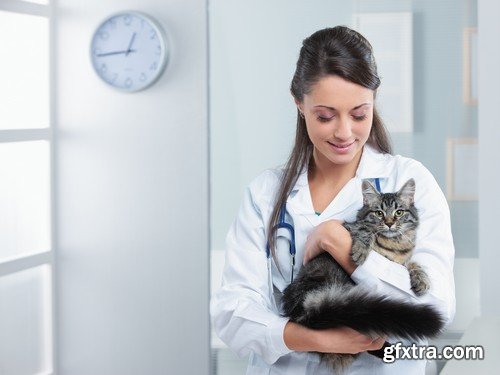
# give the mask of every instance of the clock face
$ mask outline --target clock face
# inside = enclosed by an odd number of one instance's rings
[[[160,26],[151,18],[138,12],[123,12],[112,16],[102,22],[95,32],[91,44],[91,58],[94,69],[101,79],[115,88],[125,91],[139,91],[149,86],[157,80],[165,68],[167,57],[167,48],[166,39]]]

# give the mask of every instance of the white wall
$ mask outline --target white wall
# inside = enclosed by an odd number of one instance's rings
[[[500,11],[500,3],[489,0],[478,0],[478,61],[479,143],[479,193],[480,197],[479,206],[479,247],[481,279],[481,315],[500,316],[500,302],[498,289],[500,285],[499,268],[499,238],[498,233],[500,205],[499,191],[500,181],[500,175],[498,145],[500,138],[500,129],[498,115],[498,109],[500,105],[500,96],[499,92],[500,82],[500,49],[498,43],[498,35],[500,35],[500,24],[497,16]]]
[[[348,1],[339,6],[336,1],[315,0],[307,2],[300,0],[276,0],[271,3],[266,0],[210,0],[210,104],[211,154],[212,250],[223,249],[225,245],[225,236],[237,212],[244,188],[261,171],[284,163],[293,145],[296,122],[296,108],[289,90],[299,52],[303,39],[318,29],[338,24],[350,24],[353,8],[352,1]]]
[[[207,79],[207,0],[134,0],[83,1],[59,0],[56,4],[56,130],[57,262],[58,333],[57,337],[59,374],[69,375],[184,374],[207,374],[209,366],[209,322],[208,307],[209,281]],[[153,16],[163,24],[173,45],[170,62],[162,78],[148,90],[133,94],[120,93],[105,86],[92,71],[89,56],[89,42],[94,29],[108,14],[127,9],[140,10]]]

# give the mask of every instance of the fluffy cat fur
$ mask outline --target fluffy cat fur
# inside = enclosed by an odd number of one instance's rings
[[[282,298],[284,315],[293,321],[314,329],[321,329],[347,326],[371,337],[394,336],[404,339],[418,339],[436,336],[443,327],[443,321],[440,315],[432,306],[424,304],[411,304],[395,298],[378,294],[356,285],[342,267],[325,251],[302,267],[297,277],[285,290]],[[358,265],[363,264],[371,250],[376,251],[390,260],[406,266],[409,271],[411,286],[416,295],[424,295],[430,287],[428,276],[418,264],[410,260],[415,245],[418,222],[418,214],[414,204],[415,182],[410,178],[398,192],[381,194],[366,180],[362,182],[363,206],[358,212],[356,222],[342,224],[350,233],[353,241],[351,255],[354,262]],[[330,353],[320,353],[323,361],[327,362],[335,372],[341,372],[350,365],[357,355]]]

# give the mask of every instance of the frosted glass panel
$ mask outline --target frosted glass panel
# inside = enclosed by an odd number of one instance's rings
[[[40,128],[49,126],[49,24],[47,18],[0,11],[0,44],[2,48],[0,63],[0,129]]]
[[[5,375],[35,374],[49,372],[52,367],[51,359],[52,355],[51,350],[52,343],[51,330],[51,301],[50,270],[49,266],[43,266],[6,276],[0,278],[0,374]]]
[[[0,262],[5,259],[36,252],[50,250],[50,206],[49,179],[50,175],[49,162],[49,143],[45,141],[31,141],[0,144]]]
[[[413,132],[413,73],[412,69],[413,55],[412,12],[378,12],[376,13],[359,13],[354,16],[354,24],[356,29],[368,39],[376,52],[376,58],[378,73],[384,83],[377,92],[377,103],[379,112],[382,117],[387,128],[391,133],[398,132]]]

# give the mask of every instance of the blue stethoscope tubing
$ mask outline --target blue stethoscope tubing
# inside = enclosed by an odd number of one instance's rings
[[[286,201],[280,209],[279,220],[277,224],[273,227],[273,231],[276,231],[276,236],[281,238],[285,238],[289,244],[289,251],[291,259],[291,276],[290,283],[293,282],[294,271],[295,263],[296,247],[295,242],[295,232],[294,228],[292,224],[286,222]],[[270,288],[270,300],[276,305],[274,297],[273,289],[272,268],[272,258],[269,243],[266,243],[266,252],[268,272],[268,280]],[[380,178],[374,178],[375,186],[378,192],[381,192],[380,183]]]
[[[273,227],[273,231],[275,231],[277,236],[284,238],[288,241],[289,245],[289,251],[291,258],[291,281],[293,281],[293,274],[295,263],[296,248],[295,245],[295,233],[293,225],[286,222],[286,201],[280,209],[279,218],[278,224]],[[271,258],[271,252],[270,247],[268,242],[266,248],[266,255],[268,260],[272,259]]]

